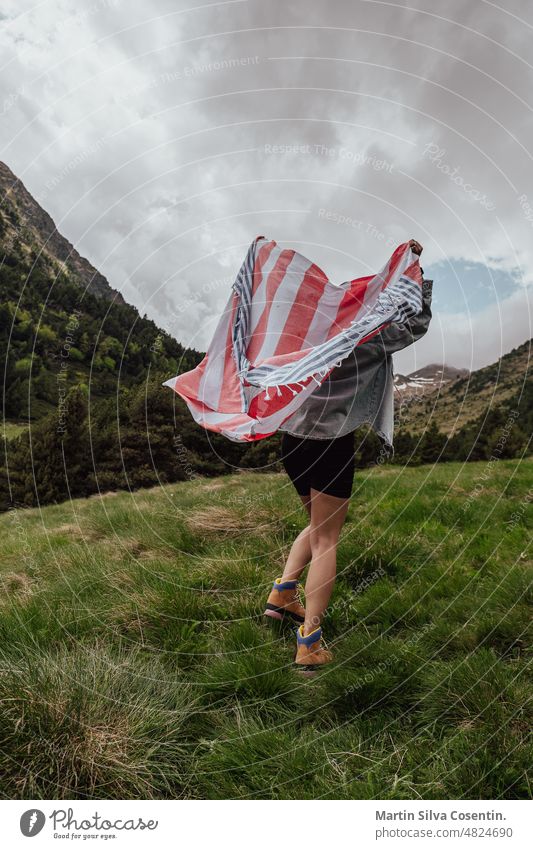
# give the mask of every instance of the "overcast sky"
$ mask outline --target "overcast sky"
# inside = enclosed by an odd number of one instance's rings
[[[208,4],[185,0],[42,0],[2,0],[0,15],[2,137],[0,155],[54,219],[58,227],[130,302],[185,344],[205,350],[249,242],[259,234],[300,250],[337,282],[378,270],[397,244],[415,236],[424,246],[422,262],[426,275],[434,278],[434,321],[423,341],[396,357],[396,370],[406,372],[435,361],[476,369],[532,337],[529,299],[533,278],[533,75],[532,65],[533,5],[529,0],[508,0],[500,5],[480,0],[385,2],[381,0],[268,0],[237,0]]]

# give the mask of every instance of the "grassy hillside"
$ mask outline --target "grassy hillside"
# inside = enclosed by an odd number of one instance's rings
[[[531,796],[532,729],[532,573],[527,551],[531,519],[527,511],[533,485],[533,461],[501,461],[408,468],[384,467],[358,473],[339,552],[339,579],[324,630],[336,662],[313,680],[302,679],[292,670],[293,633],[264,623],[261,614],[270,582],[279,572],[291,541],[304,524],[304,514],[284,475],[247,473],[77,501],[38,510],[13,510],[1,516],[0,684],[2,704],[0,760],[0,795],[17,798],[166,798],[525,798]]]
[[[428,397],[421,396],[397,405],[397,421],[400,426],[417,434],[423,432],[429,419],[437,425],[440,431],[448,436],[454,435],[467,423],[475,421],[488,409],[507,404],[510,400],[519,397],[526,383],[531,381],[531,340],[501,357],[497,362],[473,372],[469,375],[443,387]]]

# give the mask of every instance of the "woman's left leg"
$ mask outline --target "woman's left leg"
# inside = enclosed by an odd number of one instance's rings
[[[294,541],[287,559],[281,580],[284,581],[298,580],[301,574],[310,561],[312,557],[310,539],[310,525],[309,525],[301,531]],[[303,504],[309,516],[311,515],[311,499],[310,495],[300,496]]]
[[[281,458],[283,466],[296,490],[310,518],[311,505],[308,462],[306,456],[306,440],[283,432],[281,443]],[[308,525],[297,537],[293,543],[283,571],[282,580],[284,582],[297,580],[311,559],[310,534],[310,529]]]

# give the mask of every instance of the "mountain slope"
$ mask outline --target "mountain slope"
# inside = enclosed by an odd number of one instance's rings
[[[36,201],[5,163],[0,162],[0,232],[4,250],[9,250],[17,240],[27,244],[34,244],[62,269],[70,274],[75,281],[96,296],[119,303],[125,303],[121,294],[112,288],[104,276],[97,271],[86,258],[82,257],[69,241],[58,232],[51,217]]]
[[[102,276],[57,232],[51,218],[39,206],[5,165],[0,165],[0,193],[5,190],[0,209],[0,355],[4,370],[4,416],[11,421],[38,420],[47,414],[58,410],[69,389],[81,385],[89,386],[92,399],[116,397],[120,388],[134,386],[145,380],[151,369],[170,375],[193,368],[202,356],[192,349],[186,349],[149,319],[141,317],[136,308],[125,303]]]
[[[402,399],[397,405],[397,426],[408,429],[414,433],[420,433],[426,428],[429,420],[436,423],[440,430],[449,436],[454,434],[467,423],[475,420],[488,408],[509,403],[515,396],[519,397],[525,386],[531,379],[531,356],[532,352],[530,340],[501,357],[497,362],[441,386],[429,395],[423,394]]]

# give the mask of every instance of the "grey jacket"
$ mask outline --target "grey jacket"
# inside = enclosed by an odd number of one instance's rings
[[[369,423],[391,451],[393,443],[394,417],[393,353],[411,345],[426,333],[431,319],[432,280],[424,280],[422,288],[423,298],[423,307],[421,312],[404,323],[394,322],[367,342],[355,348],[350,354],[306,400],[298,410],[284,422],[279,429],[299,437],[308,437],[314,439],[329,439],[346,435],[365,423]]]

